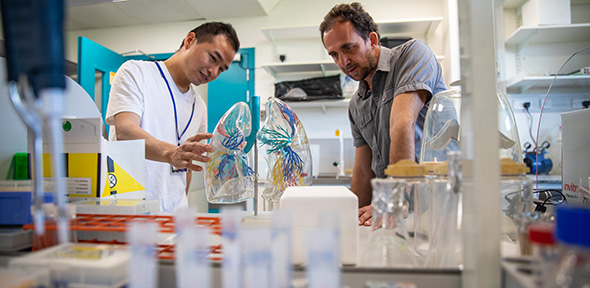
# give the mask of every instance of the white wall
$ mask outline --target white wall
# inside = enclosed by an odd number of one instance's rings
[[[7,85],[2,84],[0,87],[0,123],[3,123],[0,126],[0,149],[0,180],[5,180],[9,179],[8,176],[13,176],[9,170],[13,155],[20,152],[27,152],[27,128],[14,110],[9,98],[8,88]],[[6,71],[6,63],[5,58],[0,57],[0,79],[4,80],[7,76]]]

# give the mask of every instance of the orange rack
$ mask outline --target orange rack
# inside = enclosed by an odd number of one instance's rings
[[[121,232],[126,232],[128,224],[138,221],[148,221],[157,223],[159,233],[175,233],[175,224],[173,216],[148,215],[121,215],[99,214],[77,214],[77,218],[70,220],[70,231],[88,231]],[[222,229],[221,225],[221,221],[219,217],[208,217],[200,216],[195,218],[195,225],[200,226],[208,226],[213,234],[221,236]],[[35,240],[33,244],[33,250],[45,248],[56,244],[54,233],[45,233],[45,235],[40,237],[35,236]],[[175,245],[157,244],[157,254],[160,259],[174,259]],[[221,253],[222,249],[221,244],[210,246],[210,260],[221,260]],[[109,241],[101,241],[95,239],[91,240],[81,240],[77,242],[84,243],[117,244],[125,245],[127,243],[115,240]],[[57,226],[54,221],[46,221],[46,231],[57,231]],[[30,230],[34,229],[34,224],[28,224],[23,226],[23,230]]]

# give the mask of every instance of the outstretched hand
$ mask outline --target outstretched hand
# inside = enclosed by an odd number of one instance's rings
[[[179,146],[171,152],[170,159],[170,164],[179,169],[187,168],[194,171],[200,171],[204,169],[201,166],[193,164],[192,160],[205,163],[209,161],[209,157],[202,154],[212,151],[212,147],[208,144],[199,142],[201,141],[213,138],[211,133],[199,133],[189,138]]]

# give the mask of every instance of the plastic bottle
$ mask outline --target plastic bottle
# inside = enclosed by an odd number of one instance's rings
[[[552,283],[554,278],[554,273],[559,256],[558,249],[554,236],[555,225],[552,223],[544,222],[542,223],[532,223],[528,228],[529,239],[531,244],[534,264],[534,279],[536,287],[540,287],[547,288],[552,287]]]
[[[561,205],[556,208],[556,237],[559,243],[562,247],[555,275],[554,287],[565,288],[583,288],[590,287],[590,229],[588,229],[590,221],[590,207],[586,206],[571,206]]]
[[[358,82],[354,81],[347,75],[345,75],[343,81],[342,85],[342,89],[343,97],[346,98],[350,98],[356,91],[358,87]]]

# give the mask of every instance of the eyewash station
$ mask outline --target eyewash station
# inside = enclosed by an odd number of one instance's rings
[[[63,74],[63,46],[31,44],[31,37],[22,37],[21,26],[39,31],[39,39],[61,39],[62,31],[43,29],[57,25],[49,15],[63,15],[56,5],[27,7],[17,1],[4,1],[2,5],[7,52],[5,78],[11,106],[28,128],[27,152],[15,155],[13,164],[15,180],[0,180],[0,287],[90,287],[94,288],[141,287],[364,287],[371,288],[460,287],[581,287],[590,276],[576,267],[585,265],[578,255],[588,256],[590,229],[585,229],[590,221],[586,187],[590,186],[590,154],[584,146],[590,142],[587,126],[590,121],[590,109],[562,114],[564,182],[578,188],[561,192],[538,190],[529,174],[533,168],[537,173],[551,165],[541,157],[548,145],[535,143],[521,146],[513,107],[503,91],[496,88],[495,76],[481,71],[478,65],[496,65],[487,55],[495,48],[478,46],[493,34],[492,27],[477,22],[478,32],[466,30],[461,39],[466,56],[461,68],[467,72],[446,91],[433,95],[426,117],[420,153],[420,163],[406,159],[386,167],[386,178],[372,178],[372,226],[359,226],[358,197],[345,185],[336,185],[349,177],[344,170],[343,139],[338,130],[339,148],[336,181],[330,182],[314,177],[313,152],[303,124],[289,102],[272,97],[261,106],[260,96],[249,96],[247,101],[233,104],[214,125],[209,161],[203,165],[206,201],[220,211],[200,214],[186,208],[162,214],[158,200],[145,200],[145,141],[107,141],[103,136],[103,119],[93,100],[80,84]],[[490,17],[485,8],[461,12],[469,19]],[[556,286],[557,272],[570,276],[571,282]],[[585,51],[567,61],[586,59],[590,52]],[[35,47],[31,54],[19,53],[25,47]]]

